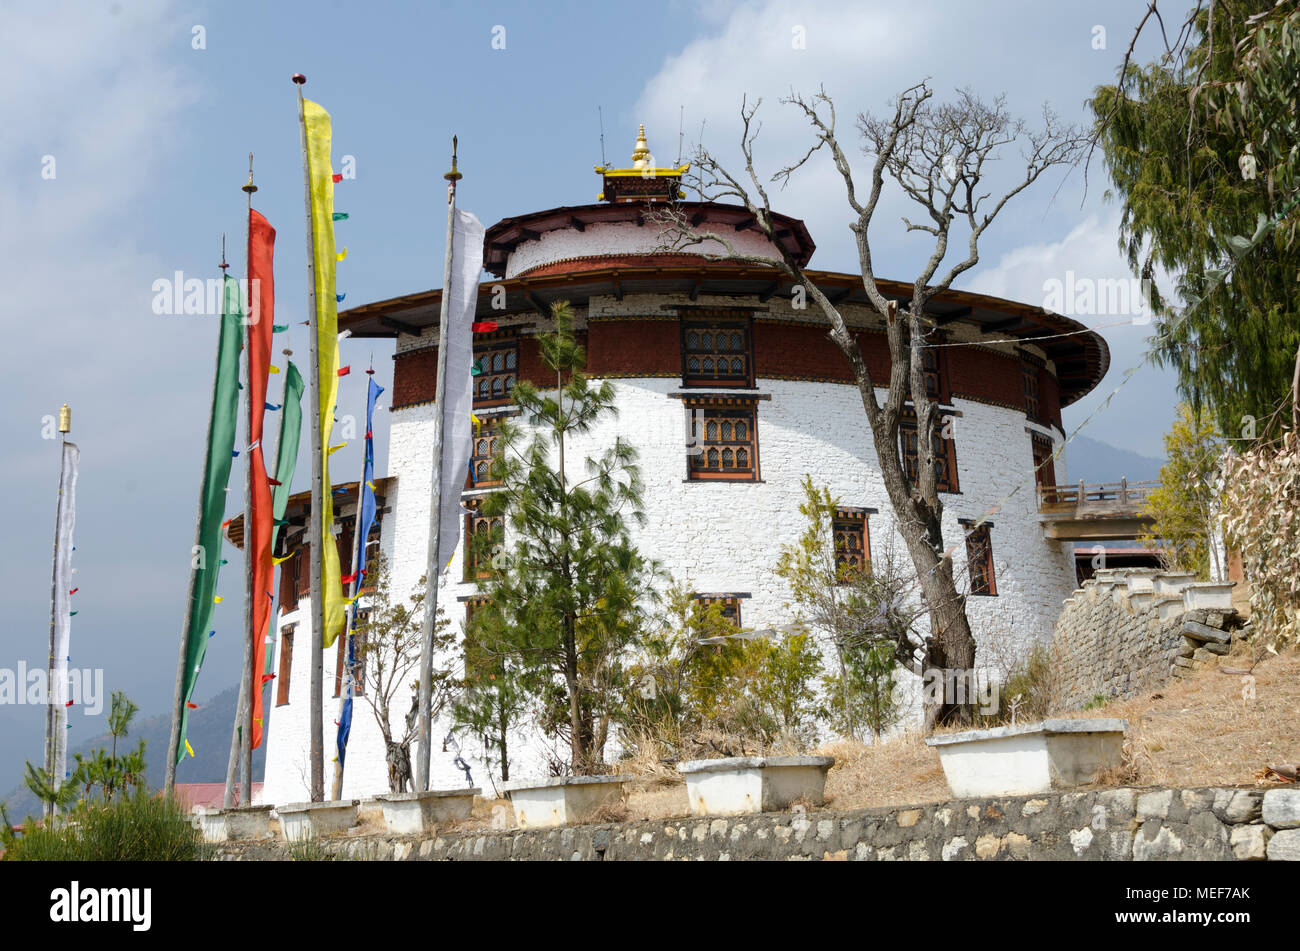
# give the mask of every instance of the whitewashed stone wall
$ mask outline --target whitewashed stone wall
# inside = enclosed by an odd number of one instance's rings
[[[507,260],[506,277],[511,278],[538,266],[568,259],[608,254],[648,254],[663,250],[662,230],[651,226],[639,226],[634,222],[589,223],[583,232],[570,229],[561,229],[543,233],[539,238],[520,243]],[[778,259],[779,254],[765,237],[755,230],[732,233],[735,229],[727,224],[728,239],[738,253]],[[714,241],[707,241],[684,252],[698,254],[724,254],[725,247]],[[707,230],[710,226],[706,221],[700,228]]]
[[[636,445],[645,482],[646,525],[633,533],[640,549],[700,592],[747,592],[741,608],[745,626],[762,627],[789,621],[788,590],[773,571],[781,545],[794,543],[802,529],[800,482],[806,472],[848,505],[877,508],[869,523],[871,546],[878,552],[897,534],[857,391],[850,385],[758,379],[757,391],[772,397],[757,404],[761,483],[686,482],[685,413],[682,402],[667,395],[680,389],[678,379],[614,379],[620,417],[573,441],[568,456],[573,474],[581,473],[583,457],[598,454],[618,435]],[[1076,586],[1070,545],[1046,541],[1036,517],[1030,436],[1023,413],[958,398],[954,435],[961,493],[945,496],[944,539],[952,546],[958,575],[965,577],[965,542],[958,519],[975,519],[999,506],[991,517],[998,596],[969,598],[968,609],[985,665],[1023,652],[1033,641],[1049,639],[1062,602]],[[395,593],[412,590],[424,571],[427,548],[432,405],[397,410],[391,414],[389,460],[396,487],[387,500],[393,511],[383,521],[383,548],[389,559]],[[309,668],[308,607],[304,599],[297,636],[289,706],[272,707],[272,738],[267,761],[265,797],[276,802],[306,799]],[[387,774],[382,742],[368,705],[357,700],[343,793],[349,799],[384,791]],[[512,738],[512,777],[546,774],[546,740],[527,728]],[[457,628],[464,620],[464,605],[456,600],[477,590],[461,582],[463,545],[444,575],[439,601]],[[463,786],[464,775],[435,741],[431,777],[435,787]],[[335,652],[325,656],[327,761],[332,757],[337,700],[332,697]],[[476,784],[493,789],[480,751],[471,737],[462,734],[463,754],[472,766]],[[445,716],[433,727],[436,742],[451,728]],[[894,547],[906,559],[900,538]]]

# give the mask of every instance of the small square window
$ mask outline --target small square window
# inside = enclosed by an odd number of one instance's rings
[[[484,419],[481,426],[477,427],[474,432],[467,484],[466,488],[478,488],[500,485],[499,481],[492,478],[491,469],[493,461],[502,449],[502,438],[497,419]]]
[[[835,512],[832,524],[837,574],[841,580],[846,580],[852,575],[870,570],[870,548],[867,510],[838,507]]]
[[[706,608],[714,604],[719,605],[721,616],[737,628],[741,628],[741,599],[740,595],[716,594],[696,594],[696,600]]]
[[[489,576],[494,550],[504,539],[504,516],[486,516],[479,511],[478,499],[464,503],[472,510],[465,517],[464,581],[470,582]]]
[[[951,413],[940,412],[936,420],[932,441],[936,474],[936,489],[941,492],[955,493],[959,491],[957,467],[955,453],[955,427],[946,425],[952,417]],[[915,482],[919,473],[918,422],[913,406],[905,405],[901,414],[899,426],[900,448],[905,478],[911,483]]]
[[[518,336],[502,340],[486,342],[475,346],[473,370],[474,402],[475,407],[502,405],[510,402],[518,371],[519,347]]]
[[[688,449],[688,479],[693,480],[728,480],[755,481],[758,473],[756,419],[756,409],[753,403],[728,401],[729,405],[720,405],[711,401],[687,401],[687,430],[690,435]]]
[[[748,317],[707,315],[682,319],[683,386],[753,387],[750,321]]]

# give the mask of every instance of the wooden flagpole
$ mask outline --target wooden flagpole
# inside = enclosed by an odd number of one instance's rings
[[[164,776],[164,793],[169,796],[174,792],[176,773],[182,740],[180,732],[185,705],[184,684],[187,672],[186,667],[189,627],[194,605],[199,567],[192,561],[180,639],[180,646],[174,695],[170,736]],[[196,519],[193,552],[197,551],[205,565],[208,554],[201,549],[204,506],[203,487],[207,472],[209,448],[212,440],[213,419],[210,412],[208,432],[204,444],[203,462],[200,472],[200,488]],[[218,316],[218,342],[214,359],[213,387],[214,403],[221,358],[221,342],[224,323]],[[223,275],[222,300],[224,305],[225,295],[224,278],[228,265],[225,254],[225,237],[223,233],[222,240],[222,257],[220,267]]]
[[[252,497],[253,493],[252,434],[254,406],[251,398],[252,348],[250,312],[253,296],[251,269],[251,196],[257,189],[252,180],[252,153],[249,154],[249,181],[241,188],[247,194],[245,283],[248,291],[244,317],[244,348],[246,416],[244,544],[245,563],[243,612],[245,632],[241,676],[222,806],[228,810],[237,804],[247,806],[251,804],[251,732],[253,673],[251,668],[254,652],[253,614],[252,609],[254,557],[252,550]],[[237,774],[239,778],[239,796],[235,795]]]
[[[299,73],[291,78],[297,86],[303,167],[307,240],[310,385],[311,417],[311,458],[312,462],[309,558],[312,611],[310,713],[310,801],[324,801],[323,732],[323,638],[325,622],[324,593],[321,589],[324,490],[323,486],[319,362],[314,258],[315,247],[312,219],[311,181],[302,87],[307,77]]]
[[[429,787],[431,756],[431,693],[433,641],[436,622],[438,583],[441,567],[439,555],[442,465],[449,313],[457,182],[462,176],[457,167],[457,137],[453,136],[452,169],[443,175],[448,182],[448,210],[443,283],[441,297],[435,402],[429,541],[426,571],[425,613],[422,635],[419,688],[419,716],[416,791],[427,791]]]

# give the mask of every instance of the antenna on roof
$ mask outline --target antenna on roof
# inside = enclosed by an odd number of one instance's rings
[[[603,168],[607,166],[605,150],[604,132],[603,123],[603,113],[601,108],[598,104],[598,115],[600,123],[601,162]]]
[[[676,162],[677,167],[681,165],[681,161],[684,139],[684,103],[679,108],[679,150]]]
[[[703,139],[705,127],[707,121],[707,117],[701,121],[701,129],[697,145],[700,152],[696,154],[703,154]],[[698,177],[696,187],[698,200],[703,201],[702,190],[702,182]]]

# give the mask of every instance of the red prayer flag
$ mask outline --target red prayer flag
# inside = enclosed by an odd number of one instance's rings
[[[340,368],[337,372],[338,376],[342,377],[350,374],[350,365],[347,365]]]
[[[73,595],[79,591],[79,587],[75,587],[69,591],[69,595]]]
[[[476,333],[483,332],[488,332],[495,331],[498,327],[498,323],[490,321],[485,321],[481,322],[471,322],[471,331]]]
[[[263,215],[253,209],[249,217],[248,254],[250,286],[250,310],[248,322],[249,435],[253,447],[249,454],[251,473],[250,523],[246,528],[246,557],[250,558],[253,590],[268,590],[273,586],[274,574],[271,546],[274,518],[270,479],[266,471],[262,444],[269,369],[272,358],[274,311],[274,286],[273,257],[276,232]],[[256,677],[265,667],[265,638],[270,625],[271,603],[254,597],[251,608],[253,631],[252,673]],[[251,691],[252,717],[251,746],[256,749],[262,742],[262,692],[259,685]]]
[[[192,702],[187,701],[185,706],[189,709],[199,709],[198,705]]]
[[[332,180],[334,183],[338,183],[342,181],[342,177],[343,177],[341,173],[334,173],[332,176]]]

